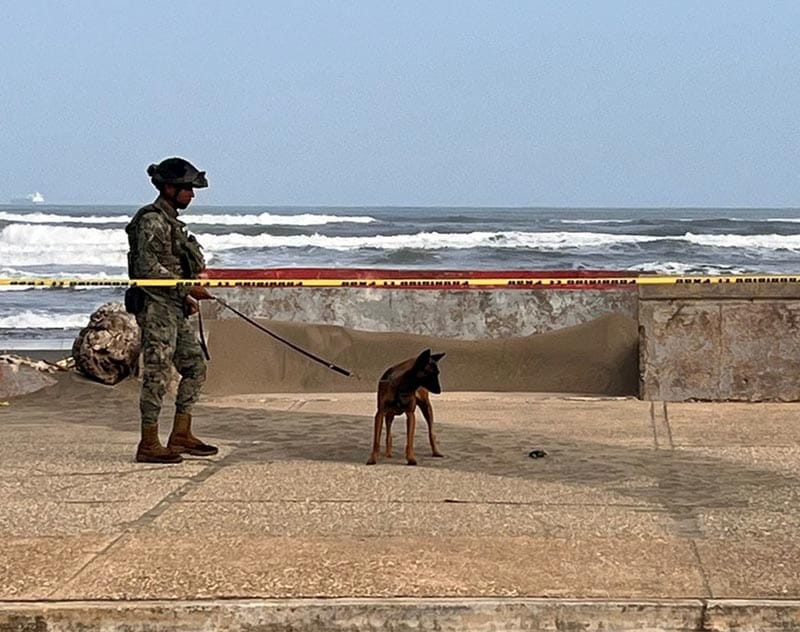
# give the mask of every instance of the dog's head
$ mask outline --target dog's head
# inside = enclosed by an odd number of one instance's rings
[[[440,394],[442,390],[439,380],[439,374],[438,361],[445,356],[445,353],[440,353],[432,354],[430,349],[425,349],[416,359],[412,370],[414,371],[415,377],[419,384],[431,392],[436,394]]]

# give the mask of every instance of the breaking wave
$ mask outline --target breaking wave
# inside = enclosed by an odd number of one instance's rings
[[[332,236],[316,233],[309,235],[274,235],[266,233],[251,235],[236,233],[197,235],[211,263],[215,253],[236,249],[315,248],[338,251],[417,249],[421,250],[526,249],[547,252],[611,252],[622,247],[659,242],[673,242],[678,249],[681,243],[711,248],[756,251],[800,251],[800,235],[757,234],[753,235],[687,233],[667,236],[622,234],[595,232],[568,232],[482,231],[459,233],[422,232],[393,235]],[[10,224],[0,230],[0,260],[8,266],[19,267],[42,265],[89,265],[101,267],[125,268],[128,244],[124,231],[89,227],[57,226],[45,224]]]
[[[239,225],[268,226],[274,225],[291,226],[308,226],[344,223],[368,224],[378,221],[371,216],[349,216],[345,215],[304,213],[287,215],[264,212],[257,214],[193,214],[181,215],[181,219],[188,224],[217,225]],[[35,224],[109,224],[114,223],[125,224],[131,220],[132,215],[80,215],[45,213],[38,212],[28,213],[0,212],[0,221],[12,223]]]
[[[25,310],[21,312],[5,316],[0,316],[0,329],[72,329],[85,327],[89,321],[88,315],[84,313],[73,313],[69,314],[40,311]]]

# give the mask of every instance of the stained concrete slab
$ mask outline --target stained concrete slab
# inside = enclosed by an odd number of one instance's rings
[[[48,600],[54,591],[61,590],[67,582],[81,572],[84,567],[111,544],[118,536],[62,536],[57,538],[47,537],[14,537],[2,536],[0,540],[0,600]]]
[[[739,403],[729,402],[697,403],[671,403],[667,405],[668,416],[674,442],[676,446],[781,446],[795,447],[800,445],[800,404],[790,403]]]
[[[532,460],[525,455],[515,460],[519,475],[511,476],[461,469],[455,457],[431,461],[438,467],[410,468],[399,458],[373,466],[305,461],[275,461],[267,463],[235,462],[221,468],[206,479],[203,485],[191,488],[184,497],[188,501],[213,501],[217,499],[254,502],[302,502],[316,499],[331,502],[442,502],[530,504],[541,505],[561,504],[618,505],[646,505],[647,501],[627,494],[632,488],[627,485],[612,486],[598,485],[591,487],[559,481],[546,459]]]
[[[382,537],[386,534],[401,534],[405,536],[434,537],[467,535],[473,537],[515,536],[664,538],[673,535],[670,518],[662,512],[652,512],[621,507],[543,506],[536,504],[470,503],[396,501],[382,502],[333,501],[215,502],[204,501],[175,503],[148,528],[158,531],[211,534],[249,533],[259,535],[302,537],[310,533],[323,537],[344,536]]]
[[[151,536],[139,534],[121,540],[101,558],[91,563],[69,587],[52,594],[55,599],[93,599],[245,597],[438,596],[518,596],[523,595],[605,597],[612,595],[631,598],[657,594],[667,597],[691,595],[707,596],[693,550],[687,543],[674,539],[641,539],[512,537],[346,537],[309,537],[207,536],[200,540],[161,533]]]
[[[768,538],[776,534],[800,533],[800,510],[797,503],[798,498],[794,498],[792,505],[788,507],[788,502],[783,506],[778,506],[775,511],[764,508],[754,509],[737,508],[733,509],[711,509],[698,512],[698,525],[701,532],[706,539],[731,540],[735,539],[744,541],[754,538]]]
[[[42,500],[36,498],[4,501],[0,517],[0,537],[55,537],[83,535],[101,535],[121,532],[154,507],[161,498],[157,496],[142,499],[137,498],[114,502],[100,501],[65,502]]]
[[[648,402],[555,396],[451,394],[437,408],[437,427],[447,458],[434,460],[427,453],[423,425],[416,440],[421,465],[408,468],[398,456],[369,467],[363,464],[371,435],[369,401],[363,395],[298,397],[277,407],[249,407],[246,401],[207,401],[196,410],[203,436],[215,435],[222,448],[220,456],[161,468],[132,462],[138,429],[122,414],[135,403],[135,394],[98,389],[75,395],[72,385],[58,400],[69,402],[69,414],[59,418],[50,404],[34,397],[14,399],[3,421],[4,441],[0,446],[0,529],[1,599],[147,600],[242,598],[256,600],[297,597],[484,597],[589,598],[605,600],[694,599],[702,612],[709,599],[728,596],[785,599],[800,597],[796,538],[800,483],[793,405],[771,405],[763,415],[754,408],[707,404],[678,406],[677,422],[670,403],[662,419]],[[546,458],[532,459],[526,455],[533,446],[548,450]],[[761,443],[764,420],[776,432]],[[790,621],[791,608],[769,621]],[[167,617],[181,609],[175,607],[157,610]],[[395,449],[402,451],[402,432],[396,433]],[[770,618],[777,610],[765,609],[758,616]]]
[[[787,479],[787,483],[794,483],[800,470],[800,445],[794,446],[752,446],[737,445],[729,446],[693,447],[685,446],[676,448],[683,453],[709,457],[745,467],[754,467],[766,473],[772,478],[783,476]]]
[[[792,531],[790,536],[784,532],[766,537],[749,537],[743,540],[700,540],[696,543],[698,554],[706,574],[709,587],[716,598],[791,598],[800,593],[800,544],[795,537],[796,532]]]
[[[23,501],[36,500],[63,503],[101,503],[128,502],[133,497],[143,501],[160,498],[178,488],[207,465],[196,461],[184,464],[180,468],[165,472],[163,467],[133,463],[103,471],[82,470],[75,462],[59,463],[54,460],[41,467],[31,464],[28,469],[19,463],[13,467],[0,466],[0,497],[10,501]],[[126,445],[125,456],[129,457],[130,445]]]

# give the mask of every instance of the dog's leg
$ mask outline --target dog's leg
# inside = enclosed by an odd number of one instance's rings
[[[443,457],[444,455],[437,448],[435,435],[433,429],[433,421],[434,421],[432,405],[428,399],[419,398],[417,402],[427,423],[429,440],[432,452],[432,456],[437,457]]]
[[[407,431],[406,450],[406,459],[408,465],[417,465],[414,452],[414,437],[416,421],[414,411],[412,410],[406,412],[406,427]]]
[[[380,449],[381,429],[382,431],[383,413],[379,409],[374,418],[373,441],[372,449],[367,465],[371,465],[376,464]]]
[[[392,435],[391,433],[392,423],[395,415],[392,413],[386,413],[385,417],[386,437],[386,450],[385,455],[388,459],[392,457]]]

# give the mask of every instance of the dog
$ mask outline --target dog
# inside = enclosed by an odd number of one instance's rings
[[[443,456],[438,449],[433,429],[433,410],[428,393],[441,394],[438,361],[444,357],[445,353],[432,354],[430,349],[426,349],[417,357],[406,360],[387,369],[378,381],[377,402],[377,411],[374,418],[374,426],[372,450],[367,465],[376,464],[379,455],[382,426],[386,422],[386,457],[392,457],[392,442],[391,427],[394,417],[402,414],[406,414],[406,446],[405,455],[408,465],[417,465],[414,450],[414,437],[416,421],[415,411],[418,406],[427,422],[432,456],[437,457]]]

